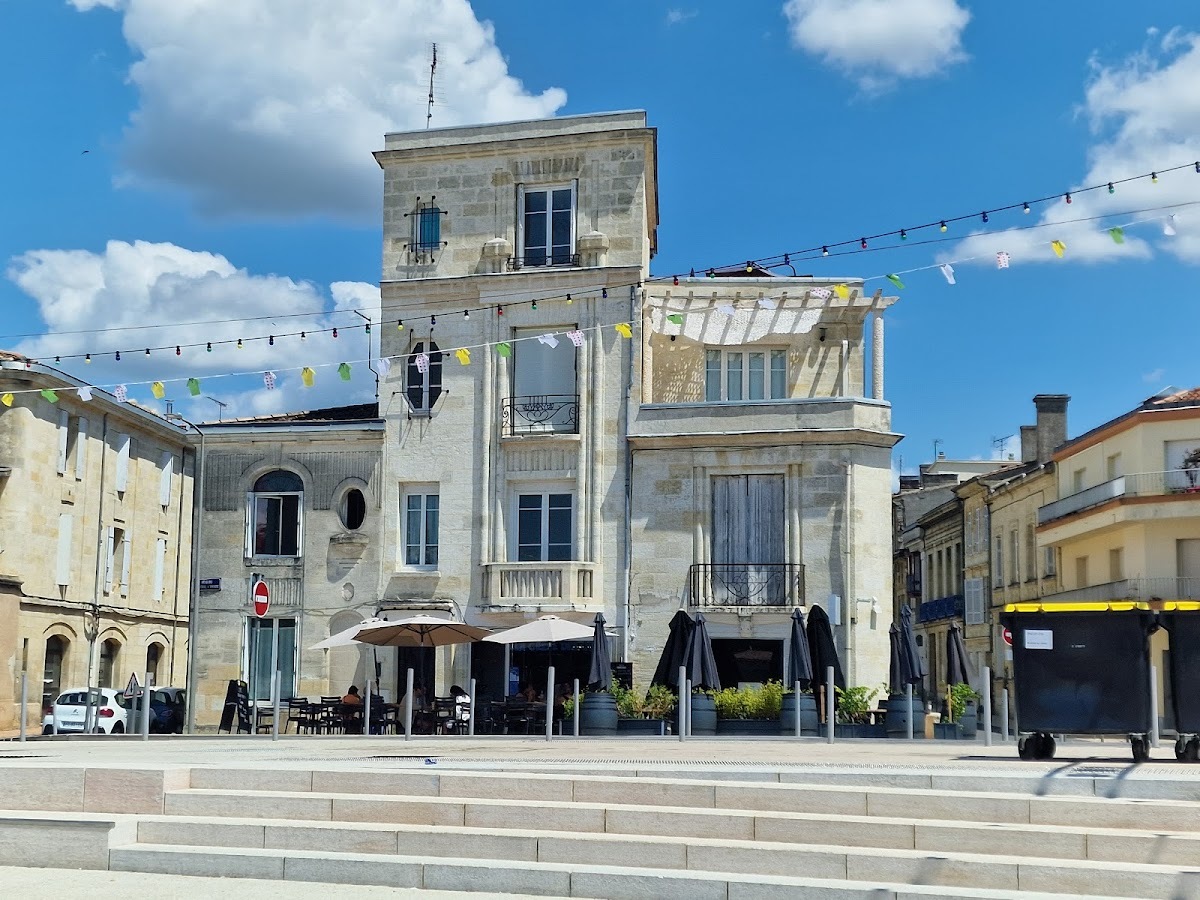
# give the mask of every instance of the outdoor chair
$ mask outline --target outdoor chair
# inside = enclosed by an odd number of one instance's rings
[[[287,715],[282,732],[287,733],[292,724],[296,723],[296,734],[316,732],[319,723],[314,706],[305,698],[291,698],[286,701]]]

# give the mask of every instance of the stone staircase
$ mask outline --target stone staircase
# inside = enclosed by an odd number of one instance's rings
[[[81,866],[126,871],[572,897],[689,898],[1028,897],[1032,895],[1200,898],[1200,781],[1166,777],[1143,781],[1085,778],[1058,781],[1027,775],[894,772],[738,772],[703,768],[662,772],[492,771],[449,764],[402,770],[238,769],[190,768],[153,771],[18,769],[0,787],[0,864],[39,864],[36,848],[76,846]]]

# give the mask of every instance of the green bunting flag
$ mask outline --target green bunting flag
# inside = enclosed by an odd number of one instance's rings
[[[187,388],[191,396],[199,396],[201,392],[201,386],[198,378],[193,377],[188,379],[187,384]]]
[[[889,274],[885,277],[891,282],[898,288],[903,289],[905,286],[901,279],[897,275],[893,274]]]
[[[503,342],[496,344],[497,353],[502,357],[511,357],[511,353],[512,353],[510,344]]]
[[[50,403],[58,403],[58,398],[56,392],[51,389],[42,389],[39,394]]]
[[[1108,230],[1108,232],[1115,244],[1124,244],[1125,241],[1123,228],[1119,227],[1113,227]]]
[[[671,323],[677,325],[682,325],[684,321],[684,318],[682,314],[676,314],[669,314],[666,319]]]
[[[344,381],[351,381],[351,366],[345,362],[339,363],[338,370],[337,370],[340,378]]]

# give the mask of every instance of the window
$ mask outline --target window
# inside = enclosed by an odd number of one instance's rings
[[[983,624],[985,620],[984,580],[979,577],[965,580],[964,589],[964,617],[966,625]]]
[[[75,480],[82,480],[86,471],[87,457],[87,438],[89,427],[88,419],[81,417],[78,421],[78,431],[75,454]]]
[[[998,534],[995,539],[995,553],[993,561],[993,587],[999,587],[1003,585],[1003,538]]]
[[[576,188],[573,184],[536,189],[520,186],[517,254],[521,266],[571,265],[573,259],[575,232],[575,208]]]
[[[1075,558],[1075,588],[1082,588],[1089,585],[1088,570],[1088,558],[1085,556]]]
[[[570,493],[547,493],[543,494],[523,494],[518,496],[517,525],[517,561],[554,561],[569,560],[573,558],[573,499]]]
[[[1019,537],[1019,533],[1017,529],[1010,530],[1010,584],[1016,584],[1019,580],[1019,556],[1020,550]]]
[[[350,530],[356,530],[360,528],[365,520],[366,508],[365,498],[361,490],[357,488],[350,488],[343,496],[339,509],[339,517],[344,527]]]
[[[285,557],[298,557],[302,554],[301,533],[303,483],[297,474],[277,469],[259,478],[248,496],[248,516],[246,550],[246,556]]]
[[[1081,468],[1076,470],[1072,474],[1072,493],[1078,493],[1084,490],[1086,468]]]
[[[1106,478],[1111,481],[1117,478],[1122,474],[1121,469],[1121,455],[1120,452],[1110,455],[1106,459]]]
[[[149,673],[150,677],[150,684],[156,685],[160,683],[159,674],[159,666],[164,648],[162,644],[157,642],[151,642],[147,648],[145,672]]]
[[[545,332],[540,329],[521,329],[514,332],[515,342],[512,363],[512,396],[504,409],[506,434],[578,433],[577,352],[572,342],[559,336],[554,346],[536,339]]]
[[[1123,548],[1114,548],[1109,550],[1109,581],[1114,582],[1120,581],[1124,579],[1123,555]]]
[[[66,410],[59,410],[57,431],[58,447],[57,474],[65,474],[67,470],[71,439],[71,418]]]
[[[163,597],[165,585],[165,574],[167,550],[167,539],[160,536],[156,541],[155,547],[154,570],[154,580],[152,594],[152,602],[158,603]]]
[[[244,678],[247,682],[250,700],[270,700],[272,695],[272,663],[277,662],[280,678],[280,690],[281,700],[294,697],[296,652],[296,620],[292,618],[260,618],[247,616],[247,635]]]
[[[1025,542],[1025,555],[1026,581],[1032,581],[1036,580],[1037,574],[1036,567],[1036,543],[1035,528],[1032,523],[1027,523],[1026,527]]]
[[[404,559],[405,565],[412,566],[437,567],[438,561],[440,499],[438,493],[410,493],[404,497]]]
[[[412,412],[428,414],[442,392],[442,364],[443,356],[437,344],[431,340],[427,350],[425,342],[417,342],[408,358],[406,370],[406,395]],[[421,353],[429,355],[426,371],[422,372],[418,363]]]
[[[165,509],[170,506],[172,493],[172,482],[174,471],[174,454],[169,450],[163,450],[160,455],[160,465],[159,504]]]
[[[745,350],[728,350],[708,349],[706,353],[705,376],[705,400],[709,402],[774,399],[784,399],[787,395],[787,352],[781,349]]]
[[[130,560],[129,553],[129,539],[124,528],[111,526],[107,529],[106,548],[105,593],[119,592],[124,594],[128,591]]]
[[[412,213],[412,232],[410,250],[416,253],[434,253],[441,249],[442,243],[440,234],[441,218],[445,213],[432,203],[422,204],[418,201],[416,210]]]
[[[1044,548],[1043,557],[1044,577],[1048,578],[1053,577],[1056,573],[1056,551],[1054,547],[1049,546]]]
[[[712,476],[712,523],[711,588],[713,600],[720,605],[781,604],[790,599],[791,587],[779,564],[787,563],[785,540],[785,492],[783,474]]]
[[[110,638],[104,641],[101,648],[98,673],[98,687],[105,688],[115,688],[114,678],[119,676],[119,657],[121,645],[119,641]]]
[[[42,703],[44,707],[53,702],[60,692],[63,671],[69,644],[65,638],[56,635],[49,637],[46,641],[44,658]]]

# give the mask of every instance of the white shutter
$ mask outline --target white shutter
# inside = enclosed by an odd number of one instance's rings
[[[111,526],[106,529],[106,558],[104,589],[105,594],[111,592],[112,588],[114,564],[114,528]]]
[[[165,508],[170,506],[172,490],[172,483],[174,464],[174,456],[171,451],[167,450],[162,452],[160,460],[160,483],[159,504]]]
[[[57,577],[56,581],[59,586],[66,586],[70,584],[71,578],[73,516],[68,513],[62,513],[59,517],[57,556]]]
[[[82,480],[86,471],[86,464],[88,445],[87,439],[89,424],[88,419],[81,417],[78,421],[78,433],[76,445],[75,470],[75,476],[77,480]]]
[[[156,543],[156,548],[154,574],[154,579],[153,598],[156,603],[163,598],[165,566],[167,549],[167,542],[165,538],[159,538]]]
[[[129,585],[129,577],[131,550],[131,536],[128,530],[124,532],[122,543],[121,578],[120,586],[122,594],[128,593]]]
[[[516,233],[517,237],[516,252],[519,263],[523,266],[525,254],[525,231],[524,227],[525,209],[525,184],[518,184],[517,187]]]
[[[253,558],[255,549],[254,538],[255,494],[249,491],[246,496],[245,548],[244,553],[245,559]]]
[[[70,416],[66,410],[59,410],[57,434],[58,440],[58,452],[57,473],[64,474],[67,469],[68,443],[69,423]]]
[[[118,454],[116,465],[115,488],[119,493],[127,491],[131,440],[129,434],[118,434],[116,438]]]

